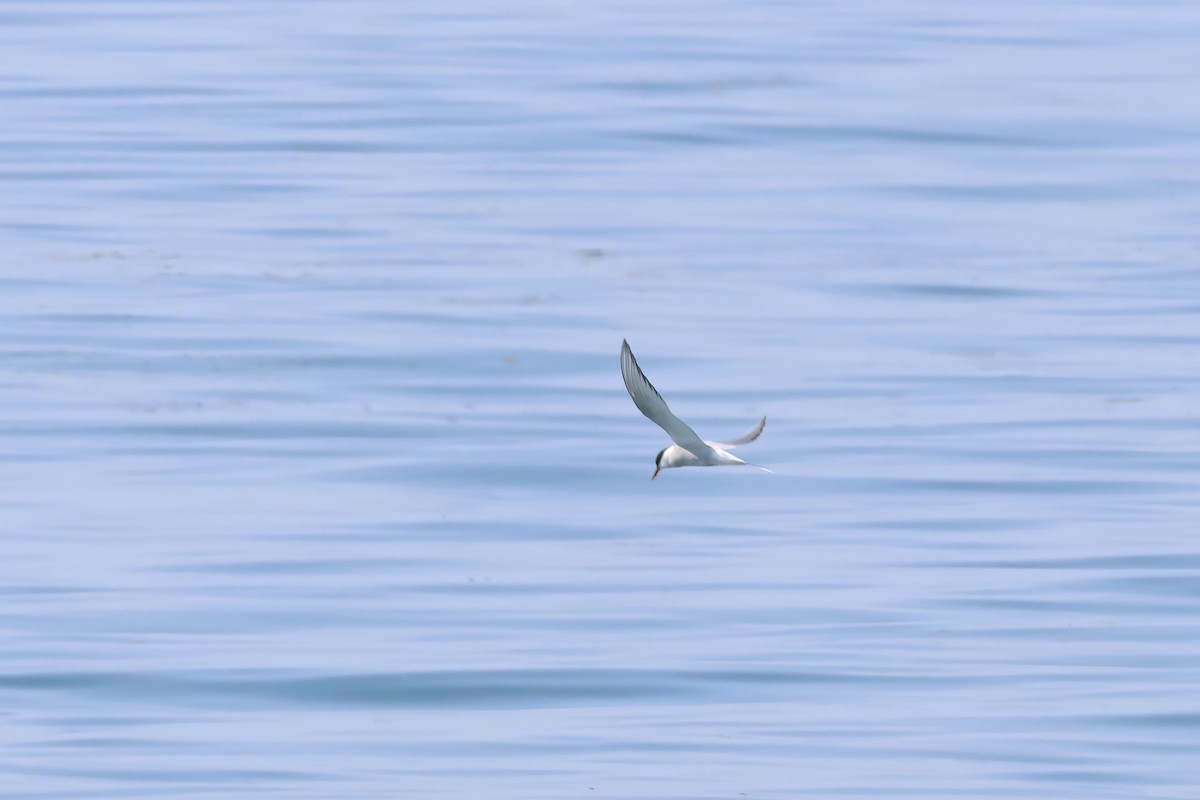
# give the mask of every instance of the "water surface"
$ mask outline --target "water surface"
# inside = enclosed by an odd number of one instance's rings
[[[1200,779],[1200,548],[1195,544],[1200,466],[1200,275],[1196,10],[1184,3],[727,3],[483,4],[116,2],[9,4],[0,36],[11,66],[0,82],[5,253],[0,262],[0,475],[4,790],[13,797],[546,798],[1192,798]],[[777,471],[677,470],[648,481],[664,437],[628,402],[616,366],[623,336],[676,410],[710,439],[739,434],[765,413],[767,431],[745,454]]]

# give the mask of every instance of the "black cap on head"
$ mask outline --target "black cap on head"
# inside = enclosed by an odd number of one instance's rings
[[[655,465],[656,463],[656,468],[661,468],[661,461],[663,456],[668,448],[664,448],[664,449],[660,451],[656,456]]]

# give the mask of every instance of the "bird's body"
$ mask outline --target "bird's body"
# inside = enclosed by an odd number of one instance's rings
[[[766,468],[749,463],[727,452],[735,447],[752,442],[760,435],[765,425],[765,417],[761,419],[756,427],[746,435],[725,443],[702,440],[690,427],[672,413],[666,403],[641,370],[627,342],[623,341],[621,353],[621,371],[627,389],[636,406],[648,418],[664,429],[674,442],[656,456],[656,467],[652,480],[663,469],[690,466],[754,466],[769,472]]]
[[[700,453],[696,453],[674,444],[664,449],[657,460],[661,468],[693,466],[745,465],[745,461],[710,443],[706,442],[707,448]]]

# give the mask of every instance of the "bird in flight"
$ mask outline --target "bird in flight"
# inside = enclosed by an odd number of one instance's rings
[[[642,372],[626,339],[621,348],[621,372],[628,392],[639,410],[668,434],[674,443],[658,453],[655,460],[656,465],[652,480],[664,469],[691,466],[753,466],[768,472],[772,470],[745,461],[727,452],[738,446],[747,444],[757,439],[764,429],[765,416],[748,434],[724,443],[703,440],[685,423],[672,413],[667,404]]]

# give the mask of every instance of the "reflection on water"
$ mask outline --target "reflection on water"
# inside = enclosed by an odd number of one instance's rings
[[[639,797],[1189,797],[1194,793],[1200,625],[1196,545],[1200,259],[1196,176],[1195,13],[1174,3],[963,5],[863,3],[857,9],[765,3],[412,8],[367,0],[337,6],[75,3],[8,9],[1,38],[14,67],[0,83],[8,120],[0,153],[7,244],[0,268],[3,553],[5,758],[15,797],[336,796]],[[770,418],[752,456],[778,474],[684,469],[648,481],[663,435],[628,402],[616,358],[626,335],[677,412],[716,437]]]

